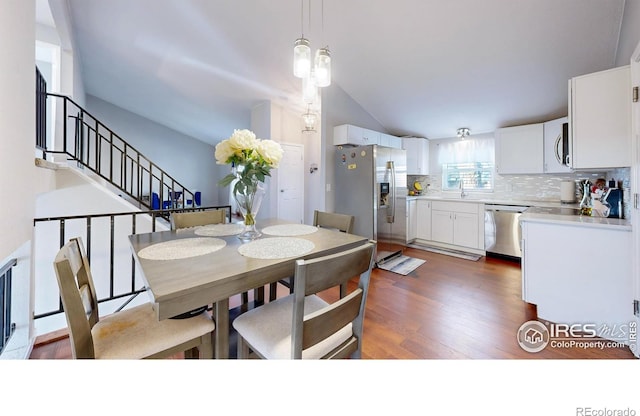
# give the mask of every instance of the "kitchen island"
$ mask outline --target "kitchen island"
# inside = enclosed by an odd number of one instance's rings
[[[538,318],[558,324],[594,324],[599,337],[617,341],[627,341],[622,331],[633,318],[632,275],[632,235],[630,222],[622,219],[591,217],[576,215],[557,215],[531,210],[520,217],[522,232],[522,297],[524,301],[536,305]]]

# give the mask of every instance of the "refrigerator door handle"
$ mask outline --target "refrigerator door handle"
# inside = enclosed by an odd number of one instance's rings
[[[387,215],[387,222],[392,224],[395,220],[396,198],[396,185],[395,170],[395,166],[393,161],[387,161],[387,169],[391,170],[390,171],[391,181],[390,187],[391,186],[390,192],[391,196],[390,206],[391,210],[390,215]]]

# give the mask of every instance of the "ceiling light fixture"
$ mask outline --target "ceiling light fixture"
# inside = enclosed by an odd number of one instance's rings
[[[325,87],[331,85],[331,54],[328,46],[318,49],[315,54],[313,69],[311,66],[311,52],[309,40],[304,37],[303,25],[304,7],[304,0],[301,0],[301,29],[302,35],[294,43],[294,49],[293,72],[296,77],[309,80],[318,87]],[[321,39],[324,31],[324,1],[322,1],[321,30]],[[310,5],[310,0],[308,10],[309,20],[311,20]]]
[[[303,22],[303,0],[301,0],[301,37],[294,42],[294,49],[293,72],[296,77],[301,78],[307,78],[310,76],[311,68],[311,52],[309,40],[304,37]]]
[[[466,137],[470,135],[470,129],[468,128],[459,128],[457,131],[457,137],[458,137],[464,140]]]
[[[310,105],[307,108],[307,112],[302,115],[304,124],[304,128],[303,128],[302,132],[316,132],[316,130],[315,126],[317,118],[315,113],[311,112]]]

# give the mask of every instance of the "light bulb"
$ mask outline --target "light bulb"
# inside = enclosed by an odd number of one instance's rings
[[[331,85],[331,59],[330,52],[328,48],[321,48],[316,51],[315,60],[315,64],[314,68],[315,72],[315,82],[318,87],[325,87]]]
[[[295,76],[299,78],[305,78],[309,76],[311,71],[311,51],[309,45],[309,41],[304,38],[300,38],[295,41],[294,46],[294,50],[293,71]]]
[[[315,80],[314,71],[311,71],[310,77],[303,78],[302,82],[303,98],[303,102],[307,104],[312,104],[317,101],[318,97],[318,88],[316,85]]]

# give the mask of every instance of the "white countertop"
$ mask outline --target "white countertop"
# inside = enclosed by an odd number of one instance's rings
[[[631,223],[628,219],[624,219],[584,216],[578,215],[558,215],[546,213],[531,213],[523,212],[520,217],[520,221],[540,222],[592,227],[618,228],[623,231],[631,231]],[[537,200],[515,200],[493,199],[487,198],[483,196],[471,195],[462,198],[457,194],[437,194],[435,193],[416,196],[406,196],[408,200],[414,199],[431,200],[441,200],[473,203],[511,205],[537,207],[568,208],[579,208],[579,204],[566,204],[559,201]]]
[[[463,198],[458,194],[454,193],[446,193],[442,194],[438,193],[426,194],[414,196],[405,196],[409,200],[413,199],[436,200],[440,200],[455,201],[471,203],[496,204],[505,205],[530,206],[549,207],[563,207],[578,208],[580,204],[566,204],[559,201],[545,200],[526,200],[504,199],[494,199],[481,195],[476,195],[474,194],[468,195]]]
[[[530,213],[524,212],[518,219],[523,222],[553,223],[569,225],[583,226],[595,228],[603,227],[606,228],[617,228],[623,231],[631,231],[631,224],[629,220],[625,219],[586,216],[578,215],[559,215],[544,213]]]

